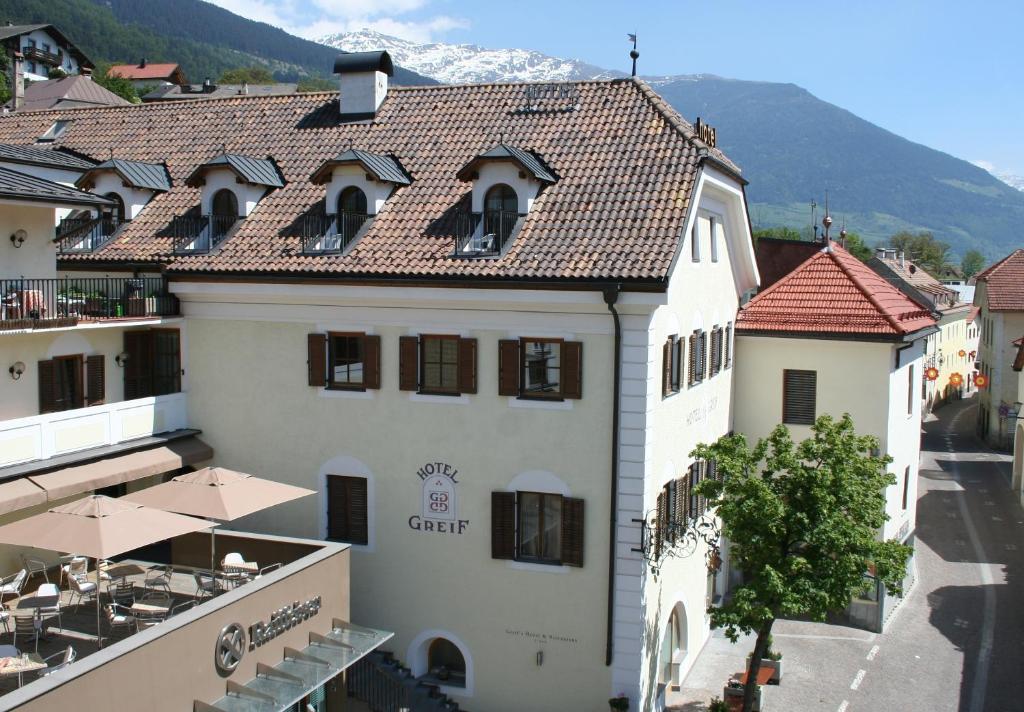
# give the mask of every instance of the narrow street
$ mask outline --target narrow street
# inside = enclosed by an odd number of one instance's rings
[[[767,710],[819,710],[849,712],[888,710],[971,712],[1024,710],[1024,678],[1020,662],[1024,647],[1024,540],[1024,513],[1009,489],[1010,457],[990,451],[973,436],[975,401],[967,400],[941,408],[924,427],[918,506],[917,582],[883,635],[835,625],[782,621],[775,626],[776,647],[784,653],[783,684],[765,689]],[[720,694],[722,681],[739,668],[753,641],[745,640],[734,647],[716,633],[687,679],[683,693],[686,702],[672,709],[698,711],[713,694]]]

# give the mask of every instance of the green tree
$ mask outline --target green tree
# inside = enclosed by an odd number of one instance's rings
[[[67,77],[67,73],[63,69],[59,67],[52,67],[48,72],[48,79],[61,79]]]
[[[99,85],[130,102],[136,104],[140,103],[139,96],[130,80],[120,76],[109,76],[110,64],[101,63],[96,66],[93,75],[93,80]]]
[[[255,84],[274,84],[275,80],[271,72],[262,66],[255,65],[250,67],[243,67],[227,70],[222,73],[218,81],[221,84],[240,84],[244,83]]]
[[[885,489],[896,481],[885,469],[891,458],[872,455],[879,443],[873,436],[858,436],[848,414],[837,421],[826,415],[817,418],[807,439],[795,445],[786,426],[780,425],[750,450],[743,435],[725,436],[712,445],[700,444],[690,455],[703,459],[714,459],[723,478],[702,481],[696,492],[705,495],[721,520],[722,534],[731,542],[730,559],[743,574],[744,583],[736,588],[729,603],[708,609],[713,628],[723,628],[727,637],[735,643],[740,633],[757,633],[742,710],[750,712],[761,661],[768,651],[772,627],[777,618],[804,617],[823,621],[827,613],[844,609],[855,595],[867,588],[866,572],[873,566],[879,579],[895,596],[902,593],[901,585],[911,548],[894,541],[879,541],[877,536],[885,521]]]
[[[791,227],[781,226],[782,227],[755,228],[752,235],[755,242],[761,238],[782,239],[798,241],[806,239],[800,230]]]
[[[0,52],[0,104],[5,104],[12,98],[9,84],[8,71],[9,67],[7,54],[4,52]]]
[[[931,232],[924,231],[917,233],[902,231],[897,233],[890,238],[890,245],[898,250],[903,251],[907,258],[934,276],[939,274],[949,263],[949,245],[936,239]]]
[[[845,247],[849,252],[862,261],[866,261],[872,257],[874,253],[871,247],[867,246],[859,234],[849,231],[845,237]]]
[[[296,91],[300,93],[308,92],[337,91],[337,84],[327,79],[316,77],[308,77],[299,81],[297,85]]]
[[[971,249],[966,252],[961,263],[961,268],[965,279],[969,279],[973,276],[981,271],[985,267],[986,261],[984,255],[977,250]]]

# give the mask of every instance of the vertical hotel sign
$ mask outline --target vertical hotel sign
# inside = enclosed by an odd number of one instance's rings
[[[458,484],[458,470],[445,462],[431,462],[425,464],[418,469],[416,474],[421,484],[421,502],[420,513],[410,516],[408,521],[409,527],[415,531],[446,534],[462,534],[468,526],[468,520],[458,518],[458,500],[456,488]]]

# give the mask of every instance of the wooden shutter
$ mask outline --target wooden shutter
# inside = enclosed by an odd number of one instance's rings
[[[562,396],[567,399],[582,399],[582,342],[562,342],[561,364]]]
[[[418,390],[418,363],[419,339],[415,336],[402,336],[399,340],[399,390]]]
[[[56,384],[55,363],[51,360],[38,362],[39,407],[40,414],[55,412],[57,409],[56,398]]]
[[[105,400],[105,357],[102,355],[92,355],[87,358],[86,365],[87,374],[86,397],[86,406],[103,404]]]
[[[700,462],[701,463],[696,463],[698,475],[698,484],[706,478],[706,463]],[[698,496],[698,514],[703,515],[706,510],[706,496],[702,494]]]
[[[673,343],[670,337],[663,346],[663,375],[662,394],[664,398],[672,393],[671,373],[672,367],[672,349]]]
[[[307,335],[308,356],[307,360],[308,372],[308,385],[314,387],[322,387],[326,386],[327,367],[326,356],[327,336],[322,333],[312,333]]]
[[[688,368],[687,383],[692,386],[696,381],[696,370],[698,345],[696,332],[689,336],[689,349]]]
[[[364,545],[368,543],[368,509],[367,482],[365,478],[334,475],[327,475],[328,539]]]
[[[722,357],[722,336],[723,332],[720,327],[715,327],[712,333],[711,360],[711,371],[712,375],[716,375],[721,371]]]
[[[361,477],[347,477],[349,488],[349,519],[350,539],[351,543],[364,545],[368,543],[368,503],[367,480]]]
[[[676,493],[675,508],[673,515],[675,521],[679,527],[685,527],[687,512],[687,499],[688,495],[685,478],[678,478],[673,481]]]
[[[784,373],[783,412],[783,423],[812,425],[814,421],[816,412],[816,371],[785,369]]]
[[[379,335],[366,335],[364,338],[363,373],[364,387],[367,389],[379,389],[381,386],[381,340]]]
[[[707,332],[701,331],[699,335],[699,360],[697,366],[698,371],[697,376],[697,381],[703,381],[706,376],[707,372],[708,353],[707,352]]]
[[[502,396],[518,396],[520,392],[520,342],[516,340],[499,340],[499,378],[498,393]]]
[[[572,498],[562,498],[562,520],[561,524],[562,546],[561,561],[563,565],[582,567],[584,555],[584,503],[582,499]]]
[[[663,489],[659,494],[657,498],[656,511],[656,521],[654,547],[655,557],[660,557],[662,550],[665,537],[667,513],[666,508],[666,491]]]
[[[459,392],[473,394],[477,393],[477,340],[473,338],[459,338],[458,365]]]
[[[129,356],[124,368],[124,382],[125,400],[147,397],[153,395],[154,349],[155,351],[154,338],[152,331],[126,331],[123,336],[124,352]]]
[[[516,554],[515,548],[516,510],[516,494],[513,492],[495,491],[492,495],[491,543],[492,547],[492,559],[514,559]]]
[[[731,364],[731,348],[732,322],[729,322],[725,328],[723,340],[723,369],[728,369]]]

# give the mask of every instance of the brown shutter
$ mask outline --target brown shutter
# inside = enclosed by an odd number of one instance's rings
[[[731,346],[732,326],[732,322],[729,322],[726,327],[725,332],[723,349],[724,351],[723,368],[728,369],[731,365]]]
[[[105,357],[102,355],[95,355],[87,357],[87,373],[86,406],[103,404],[105,400]]]
[[[687,381],[688,385],[692,385],[695,383],[696,375],[697,351],[697,335],[696,332],[689,336],[689,347],[688,370]]]
[[[364,387],[368,389],[379,389],[381,386],[381,340],[379,335],[368,335],[364,337],[364,360],[363,364],[364,372]]]
[[[153,331],[126,331],[123,336],[124,350],[129,357],[124,366],[124,382],[125,400],[147,397],[153,395],[154,389],[153,381],[154,353],[155,348]]]
[[[368,542],[368,506],[367,479],[360,477],[347,477],[349,488],[349,529],[351,543],[366,545]]]
[[[473,338],[459,338],[458,369],[459,392],[473,394],[477,393],[477,371],[476,367],[477,357],[477,340]]]
[[[806,370],[795,370],[785,369],[784,374],[783,391],[783,423],[813,425],[816,414],[816,371]]]
[[[418,363],[419,339],[415,336],[402,336],[399,340],[399,390],[418,390]]]
[[[54,412],[57,410],[55,393],[56,389],[55,364],[52,360],[38,362],[39,407],[40,414]]]
[[[516,494],[512,492],[494,491],[492,495],[491,543],[492,547],[492,559],[515,559]]]
[[[666,493],[664,489],[659,494],[657,498],[656,511],[656,522],[654,548],[655,556],[660,557],[662,550],[665,537],[666,527]]]
[[[698,485],[706,476],[706,464],[703,462],[697,463],[698,481]],[[698,500],[698,511],[699,515],[703,515],[706,510],[706,497],[703,495],[699,495]]]
[[[562,544],[562,551],[561,560],[563,565],[583,567],[584,537],[584,503],[582,499],[572,498],[562,498],[562,520],[561,524]]]
[[[322,333],[312,333],[307,336],[308,357],[307,361],[308,369],[308,385],[314,387],[322,387],[326,386],[327,365],[326,361],[327,339],[326,335]]]
[[[367,482],[366,478],[334,475],[327,475],[328,535],[329,539],[364,545],[368,543],[368,512]]]
[[[671,394],[672,390],[671,376],[672,366],[672,349],[673,343],[671,339],[668,339],[663,346],[663,373],[662,396],[666,397]]]
[[[685,478],[676,478],[674,482],[676,492],[675,509],[673,516],[675,521],[679,527],[685,528],[686,524],[687,502],[688,493]]]
[[[690,506],[690,493],[689,470],[687,475],[681,478],[680,479],[680,491],[683,501],[681,506],[682,508],[682,520],[684,527],[687,520],[692,514]]]
[[[562,391],[563,397],[569,399],[582,399],[582,342],[562,342],[561,367]]]
[[[699,335],[699,353],[700,357],[697,365],[698,373],[698,381],[703,381],[706,376],[707,372],[708,353],[707,352],[707,332],[701,331]]]
[[[517,340],[499,340],[499,382],[498,391],[500,396],[518,396],[520,389],[520,358],[519,351],[521,343]]]

